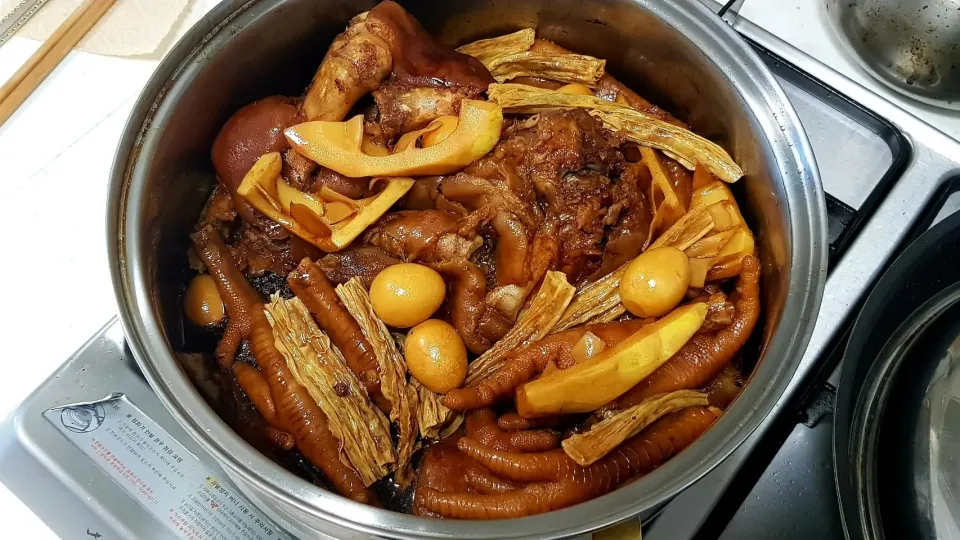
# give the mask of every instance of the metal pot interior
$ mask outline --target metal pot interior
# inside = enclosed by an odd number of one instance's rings
[[[528,27],[570,49],[607,59],[609,71],[646,97],[691,124],[693,129],[726,147],[748,175],[733,187],[757,239],[763,263],[763,324],[745,351],[753,380],[719,423],[693,446],[644,479],[604,497],[545,516],[485,524],[430,520],[365,507],[325,492],[283,470],[252,449],[218,419],[187,380],[173,356],[183,340],[181,297],[189,272],[187,261],[188,235],[216,179],[208,155],[215,133],[234,110],[258,98],[275,94],[298,95],[304,90],[334,36],[357,14],[376,3],[339,0],[264,0],[222,3],[194,28],[162,63],[131,116],[116,159],[108,230],[115,286],[128,340],[148,379],[177,418],[253,497],[282,517],[340,526],[385,535],[430,535],[469,537],[569,534],[602,526],[655,507],[706,473],[741,443],[781,394],[808,340],[825,278],[825,254],[823,197],[812,156],[796,116],[776,82],[745,43],[695,0],[664,3],[656,0],[402,1],[403,5],[444,42],[456,44]],[[320,527],[306,522],[303,530]]]

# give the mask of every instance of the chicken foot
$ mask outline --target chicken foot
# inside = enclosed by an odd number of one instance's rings
[[[517,412],[513,411],[503,414],[497,418],[497,424],[503,431],[516,431],[540,428],[556,427],[563,422],[563,416],[549,416],[534,418],[523,418]]]
[[[215,356],[221,369],[226,369],[233,365],[235,356],[241,342],[249,337],[251,329],[251,320],[253,305],[261,301],[260,297],[234,263],[229,248],[212,226],[208,225],[200,229],[191,236],[195,251],[215,281],[220,296],[225,306],[229,318],[223,335],[215,350]]]
[[[552,362],[559,366],[569,366],[575,362],[571,354],[572,347],[589,331],[593,333],[608,346],[613,346],[638,330],[647,322],[642,320],[634,320],[579,327],[551,335],[516,352],[498,372],[475,387],[454,389],[446,394],[443,400],[445,406],[454,410],[466,410],[489,406],[506,397],[510,396],[515,389],[541,372]]]
[[[304,304],[316,320],[320,328],[327,332],[332,342],[342,352],[347,365],[365,387],[371,398],[381,410],[390,411],[391,407],[382,394],[377,360],[373,348],[362,332],[358,324],[339,298],[333,286],[319,267],[308,259],[304,259],[295,271],[288,276],[288,283],[291,289]]]
[[[238,383],[251,400],[259,413],[274,431],[270,436],[282,446],[287,435],[292,438],[296,446],[307,459],[319,468],[337,492],[358,502],[377,505],[378,501],[374,493],[366,487],[356,471],[341,461],[339,454],[340,443],[329,429],[327,418],[305,388],[298,384],[287,368],[286,361],[276,347],[272,329],[261,304],[252,305],[250,321],[250,347],[260,369],[244,364],[235,364],[234,369]]]
[[[625,409],[635,405],[652,395],[684,389],[694,389],[702,387],[721,371],[744,345],[751,334],[759,317],[760,307],[759,285],[760,263],[756,257],[748,256],[743,259],[741,272],[734,292],[731,296],[731,301],[736,308],[732,323],[714,333],[697,334],[671,358],[650,375],[616,400],[617,409]]]
[[[713,424],[719,416],[719,410],[706,407],[691,407],[660,419],[650,427],[626,441],[602,459],[587,467],[581,467],[561,451],[557,450],[541,454],[520,454],[500,452],[484,447],[464,438],[459,441],[457,448],[498,476],[513,482],[534,478],[540,480],[520,488],[493,493],[443,492],[427,487],[418,488],[415,496],[417,505],[434,514],[459,519],[503,519],[527,516],[573,505],[607,493],[627,481],[654,469],[690,444]]]
[[[501,429],[497,424],[495,412],[489,408],[485,408],[472,411],[466,415],[466,436],[486,446],[500,450],[514,452],[542,452],[553,449],[558,448],[560,443],[560,434],[554,430],[542,429],[515,431],[508,432]]]

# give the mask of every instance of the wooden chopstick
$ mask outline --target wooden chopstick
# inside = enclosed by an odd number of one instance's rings
[[[0,127],[11,116],[109,9],[117,0],[87,0],[70,15],[10,79],[0,89]]]
[[[0,89],[0,102],[6,99],[17,86],[36,68],[39,63],[63,37],[66,33],[89,9],[93,5],[93,1],[87,1],[76,9],[35,52]]]

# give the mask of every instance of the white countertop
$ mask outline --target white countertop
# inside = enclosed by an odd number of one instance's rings
[[[10,345],[4,352],[6,371],[0,379],[0,417],[5,417],[59,365],[117,312],[107,262],[105,231],[106,191],[115,147],[133,103],[158,62],[73,52],[0,130],[0,178],[7,191],[0,199],[0,228],[6,236],[0,273],[0,283],[4,283],[8,309],[2,316],[2,334]],[[869,79],[827,28],[820,0],[748,0],[740,14],[862,84]],[[0,506],[5,529],[35,540],[56,536],[4,487],[0,485]],[[40,44],[16,36],[0,50],[0,80],[7,79]],[[218,2],[214,0],[194,0],[180,33]],[[888,98],[921,117],[928,116],[930,108],[885,90]],[[941,112],[937,127],[960,139],[960,113],[944,120]]]

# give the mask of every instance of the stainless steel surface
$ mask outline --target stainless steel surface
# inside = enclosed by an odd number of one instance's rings
[[[753,41],[775,52],[787,61],[856,102],[896,125],[908,137],[911,147],[911,157],[906,169],[838,263],[831,270],[811,339],[794,376],[781,398],[758,428],[728,459],[697,483],[667,504],[645,537],[654,540],[691,538],[727,490],[737,473],[758,445],[764,432],[781,416],[791,397],[795,397],[839,332],[855,314],[855,308],[866,295],[913,225],[944,181],[960,170],[960,143],[880,96],[875,91],[860,85],[745,19],[739,18],[734,28]]]
[[[837,364],[827,381],[806,394],[814,397],[807,401],[801,414],[802,423],[797,423],[786,441],[775,448],[776,455],[767,467],[724,530],[724,537],[733,538],[754,537],[760,529],[768,536],[786,539],[816,537],[822,540],[833,539],[842,540],[845,536],[837,502],[839,497],[835,481],[833,463],[834,407],[841,378],[841,366]],[[955,179],[951,179],[949,195],[944,199],[937,197],[938,206],[925,209],[924,224],[931,215],[930,228],[960,210],[960,196]],[[935,448],[934,431],[930,429],[930,415],[919,414],[921,421],[913,422],[901,417],[897,423],[915,426],[915,447]],[[953,403],[923,396],[909,399],[911,403],[923,402],[924,409],[934,409],[927,403],[946,403],[945,412]],[[933,497],[913,497],[905,494],[897,507],[906,508],[920,500],[931,501]],[[897,305],[892,307],[891,312],[902,312],[904,318],[910,318],[909,310],[904,305],[904,295],[898,295]],[[916,477],[915,487],[933,485],[928,474]],[[906,406],[907,396],[897,394],[896,409],[903,410]],[[914,357],[909,362],[911,371],[920,365],[922,358]],[[940,538],[958,538],[945,532],[930,536]],[[833,360],[842,355],[842,351],[836,351],[828,356]],[[893,438],[907,444],[911,437]],[[916,453],[922,461],[928,452],[922,451]],[[959,471],[950,474],[949,478],[960,478]],[[883,331],[875,331],[871,337],[885,335]],[[945,431],[950,432],[958,423],[952,423]],[[769,434],[764,446],[771,447]],[[917,468],[921,471],[929,468],[924,464]],[[903,469],[905,464],[901,463],[895,469]],[[946,382],[950,378],[945,376],[939,381]],[[803,485],[803,489],[795,489],[797,485]],[[949,467],[955,460],[944,464]]]
[[[960,447],[956,434],[960,421],[956,414],[956,355],[955,342],[942,349],[944,322],[956,331],[960,287],[955,286],[940,297],[930,301],[899,329],[875,361],[860,392],[850,436],[857,465],[854,470],[854,488],[858,497],[859,523],[864,538],[877,539],[892,537],[888,506],[892,501],[899,508],[898,521],[910,521],[912,525],[903,525],[922,537],[950,539],[960,536],[960,522],[954,518],[954,512],[960,511],[960,501],[951,490],[957,487],[957,478],[948,476],[956,471],[955,465]],[[880,487],[881,477],[889,476],[885,468],[894,464],[880,459],[882,447],[899,443],[913,459],[896,465],[909,472],[912,481],[906,485],[897,482],[898,493],[894,494]],[[912,433],[913,437],[893,439],[883,435],[885,425],[897,418],[912,419],[911,414],[919,410],[917,422],[903,431]],[[894,390],[905,377],[922,381],[925,391],[917,392],[922,398],[917,401]],[[931,340],[937,357],[929,357]],[[919,520],[904,519],[904,515],[916,516]],[[915,373],[931,373],[931,379]]]
[[[760,44],[777,51],[780,56],[831,87],[896,125],[910,140],[912,155],[904,172],[829,276],[812,337],[799,366],[797,375],[788,386],[787,392],[792,394],[842,326],[883,268],[943,181],[960,170],[960,163],[953,156],[960,156],[960,143],[866,89],[745,20],[741,19],[735,29]]]
[[[798,423],[784,444],[784,448],[801,447],[803,453],[819,457],[815,460],[803,461],[794,460],[790,452],[779,452],[767,467],[772,473],[763,475],[720,535],[720,540],[737,540],[753,538],[775,538],[779,540],[843,540],[844,536],[840,522],[831,456],[833,431],[829,418],[812,429]]]
[[[827,15],[836,33],[851,49],[861,65],[883,83],[904,94],[929,104],[958,109],[960,105],[960,50],[956,47],[960,38],[960,4],[955,0],[825,0]]]
[[[214,459],[187,435],[161,402],[143,377],[124,340],[123,330],[118,320],[113,318],[28,397],[11,415],[0,423],[0,482],[9,488],[61,538],[81,538],[174,540],[187,537],[172,534],[169,528],[150,513],[42,415],[49,409],[85,402],[98,401],[109,394],[122,394],[153,422],[184,446],[221,482],[226,477]],[[187,474],[186,479],[174,480],[177,490],[189,495],[191,478]],[[223,528],[213,527],[204,532],[210,534],[223,533]],[[335,538],[316,533],[309,537],[322,540]]]
[[[960,337],[959,335],[941,357],[935,370],[934,377],[923,398],[921,420],[915,429],[916,447],[928,451],[918,453],[915,468],[918,473],[916,477],[918,488],[928,489],[931,496],[926,511],[937,538],[960,539]]]
[[[178,340],[179,308],[175,292],[185,265],[186,236],[212,182],[207,155],[212,136],[229,113],[254,98],[280,91],[299,93],[323,54],[304,55],[302,51],[321,51],[352,14],[364,7],[346,3],[291,0],[221,5],[188,34],[161,65],[134,110],[118,152],[112,182],[108,227],[114,284],[128,341],[152,386],[184,428],[220,461],[245,493],[295,533],[306,535],[316,530],[401,537],[558,537],[595,529],[651,510],[702,476],[736,448],[773,409],[793,375],[818,306],[826,265],[824,200],[809,147],[792,108],[774,79],[750,48],[711,12],[693,0],[666,3],[657,1],[517,2],[508,9],[488,2],[405,2],[408,8],[443,39],[455,43],[528,25],[568,47],[608,59],[610,71],[644,83],[647,95],[691,119],[699,131],[723,140],[749,175],[738,187],[758,235],[765,271],[765,309],[763,357],[742,397],[702,439],[649,476],[606,496],[551,514],[508,521],[476,523],[428,520],[362,506],[319,489],[285,471],[253,450],[215,416],[175,364],[170,341]]]
[[[825,191],[855,209],[859,209],[876,188],[882,176],[893,165],[893,155],[889,143],[859,122],[836,109],[816,96],[788,81],[778,77],[787,95],[797,112],[809,138],[817,161]]]
[[[931,222],[931,227],[950,215],[960,211],[960,192],[953,192],[944,202],[937,214]]]
[[[836,365],[827,382],[807,391],[813,398],[805,402],[804,409],[799,415],[804,422],[794,424],[794,429],[783,443],[770,443],[771,434],[764,442],[765,447],[775,446],[776,456],[769,463],[759,457],[752,458],[754,462],[760,461],[766,469],[724,529],[724,538],[749,538],[762,535],[784,539],[817,537],[822,540],[845,538],[837,501],[839,497],[834,479],[833,456],[833,410],[841,377],[841,365]],[[905,445],[914,437],[916,447],[935,448],[941,441],[948,442],[951,438],[935,435],[939,430],[930,428],[934,414],[920,414],[917,423],[901,417],[898,423],[915,425],[915,436],[900,439]],[[946,199],[937,198],[938,206],[925,209],[924,222],[932,216],[928,226],[933,227],[945,218],[960,211],[960,193],[953,178]],[[931,410],[941,405],[944,418],[948,418],[954,401],[930,396],[942,389],[946,393],[951,377],[944,368],[944,375],[925,395],[909,399],[911,403],[922,402],[924,410]],[[915,489],[930,485],[933,494],[937,488],[930,479],[931,474],[915,475]],[[932,501],[934,497],[912,497],[906,494],[897,506],[904,509],[919,501]],[[933,450],[915,452],[921,462],[917,471],[929,470],[926,456],[935,454]],[[958,538],[949,534],[950,523],[931,538]],[[960,423],[943,421],[944,432],[952,433]],[[904,410],[907,397],[897,394],[896,409]],[[960,479],[960,470],[944,474],[944,484],[949,479]],[[904,312],[903,295],[898,295],[899,302],[890,311]],[[918,368],[922,358],[912,357],[909,363],[911,370]],[[951,496],[947,493],[936,497],[946,502]],[[948,458],[945,468],[952,466],[957,460]],[[822,171],[826,187],[830,174]],[[834,351],[831,360],[842,355],[842,351]],[[944,503],[939,512],[950,511]],[[905,464],[901,463],[896,469],[903,469]],[[957,451],[946,454],[956,457]],[[873,333],[877,336],[885,334],[878,331]],[[942,360],[948,360],[949,350]],[[957,488],[948,493],[960,493]],[[745,482],[741,473],[739,481]],[[902,315],[909,319],[909,312]]]
[[[746,0],[728,0],[718,12],[718,15],[722,17],[728,24],[734,24],[737,20],[739,11],[742,7],[745,1]]]
[[[141,375],[125,347],[122,329],[115,318],[97,334],[24,401],[17,410],[0,425],[0,481],[9,488],[58,535],[64,538],[93,538],[96,533],[105,538],[147,538],[163,540],[176,538],[51,425],[41,415],[46,409],[75,402],[96,399],[113,392],[122,391],[146,410],[198,456],[205,455],[201,448],[187,436],[166,410]],[[208,465],[215,467],[211,459],[207,458]]]
[[[0,46],[10,39],[48,0],[24,0],[14,7],[12,11],[4,15],[0,22]]]

